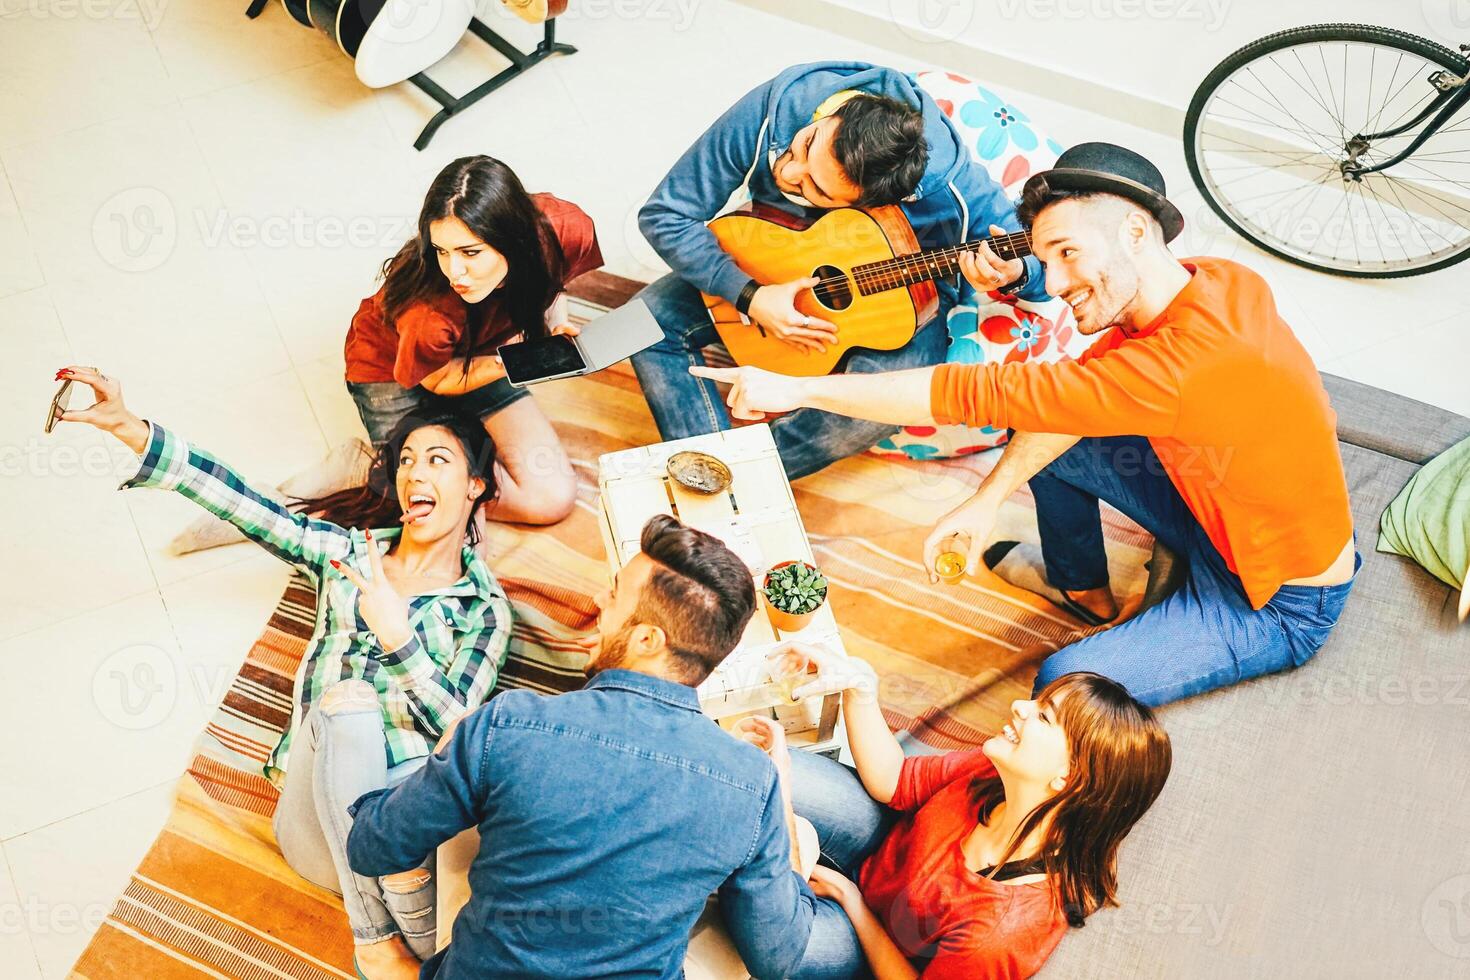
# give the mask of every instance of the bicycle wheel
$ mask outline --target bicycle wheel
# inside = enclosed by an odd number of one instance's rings
[[[1231,228],[1274,255],[1316,270],[1353,277],[1384,278],[1419,274],[1448,266],[1470,256],[1470,100],[1458,108],[1409,157],[1375,173],[1360,171],[1388,161],[1412,144],[1445,104],[1447,83],[1470,72],[1470,61],[1445,47],[1404,32],[1365,25],[1331,24],[1288,30],[1262,38],[1233,53],[1212,70],[1196,92],[1187,113],[1184,137],[1190,174],[1209,205]]]

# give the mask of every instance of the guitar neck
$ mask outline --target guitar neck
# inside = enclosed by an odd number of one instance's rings
[[[1031,244],[1028,233],[1022,231],[967,243],[957,246],[933,249],[902,255],[889,259],[852,267],[851,273],[860,293],[866,295],[938,279],[949,278],[960,274],[959,257],[963,253],[977,251],[981,245],[987,243],[1000,258],[1007,261],[1031,255]]]

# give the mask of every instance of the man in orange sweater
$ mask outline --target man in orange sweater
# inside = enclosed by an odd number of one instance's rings
[[[982,559],[1013,581],[1026,582],[1022,548],[989,542],[1001,503],[1028,481],[1037,506],[1044,570],[1034,569],[1029,586],[1091,623],[1108,623],[1119,613],[1109,585],[1098,503],[1103,499],[1148,529],[1188,567],[1183,587],[1133,619],[1064,648],[1042,663],[1036,688],[1065,673],[1087,670],[1113,677],[1144,703],[1159,704],[1306,662],[1321,645],[1339,617],[1359,564],[1335,429],[1335,415],[1311,359],[1278,313],[1266,282],[1244,266],[1217,258],[1175,259],[1166,246],[1184,226],[1157,169],[1141,156],[1111,144],[1087,143],[1066,151],[1053,168],[1028,180],[1018,213],[1046,270],[1047,291],[1070,303],[1081,332],[1102,337],[1077,361],[1046,364],[947,365],[889,374],[791,378],[749,368],[691,371],[732,385],[727,402],[736,418],[758,419],[802,406],[896,424],[966,423],[1009,427],[1014,437],[974,497],[941,519],[924,545],[927,565],[948,547],[966,551],[971,573]]]

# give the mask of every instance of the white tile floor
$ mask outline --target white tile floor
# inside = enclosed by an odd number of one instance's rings
[[[594,215],[611,272],[647,277],[661,268],[636,231],[635,210],[676,155],[732,99],[792,61],[852,57],[919,69],[911,60],[786,22],[732,2],[586,4],[563,19],[561,34],[583,51],[542,66],[444,127],[426,153],[410,147],[431,106],[416,90],[366,91],[326,40],[295,25],[275,3],[255,23],[243,19],[244,0],[0,0],[0,350],[0,512],[5,514],[0,592],[0,671],[11,694],[6,730],[13,744],[0,769],[0,976],[63,976],[165,817],[170,790],[201,722],[261,624],[286,575],[283,566],[246,546],[175,559],[162,546],[191,514],[184,500],[113,491],[127,461],[94,432],[69,430],[45,440],[38,430],[56,366],[93,362],[125,380],[130,403],[226,456],[256,480],[279,481],[358,428],[340,377],[342,333],[380,263],[403,240],[430,175],[454,156],[485,151],[508,160],[531,186],[573,198]],[[1446,287],[1449,276],[1373,284],[1325,278],[1271,260],[1219,229],[1189,187],[1178,143],[1035,97],[1025,107],[1065,142],[1099,137],[1136,146],[1162,165],[1191,224],[1183,250],[1235,256],[1267,274],[1287,315],[1323,368],[1470,413],[1470,298]],[[500,63],[471,39],[438,72],[454,91]],[[528,44],[535,33],[489,10],[486,18]],[[979,76],[982,65],[943,66]]]

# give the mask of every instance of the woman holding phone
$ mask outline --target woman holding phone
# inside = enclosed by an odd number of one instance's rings
[[[369,484],[355,495],[388,498],[402,526],[376,530],[347,527],[298,514],[248,484],[226,464],[156,423],[142,420],[125,406],[120,383],[92,368],[74,366],[60,370],[56,377],[91,387],[97,399],[90,408],[62,411],[58,421],[86,423],[113,435],[139,456],[139,471],[123,485],[173,490],[231,524],[268,551],[305,572],[316,586],[318,617],[295,682],[291,720],[264,765],[265,774],[282,790],[272,822],[282,855],[301,876],[341,895],[350,921],[360,974],[373,980],[414,977],[435,946],[434,881],[427,867],[374,880],[353,874],[346,860],[349,807],[366,792],[396,785],[423,765],[443,731],[486,699],[505,659],[511,632],[511,608],[497,580],[474,549],[476,513],[496,494],[494,447],[479,421],[449,415],[406,420],[389,433],[371,467]],[[365,511],[383,511],[383,499],[347,501]]]
[[[1034,701],[1014,701],[1009,723],[979,749],[907,758],[884,720],[876,696],[876,675],[867,663],[806,644],[793,644],[787,649],[816,668],[817,676],[793,692],[798,698],[842,690],[847,733],[856,769],[804,752],[793,753],[789,764],[793,809],[816,827],[822,857],[810,880],[819,902],[806,953],[792,980],[862,977],[943,980],[1026,977],[1038,971],[1069,927],[1081,926],[1090,913],[1115,902],[1117,847],[1164,787],[1171,763],[1170,740],[1152,712],[1111,680],[1089,672],[1064,675],[1047,686]]]
[[[578,333],[568,319],[565,283],[603,264],[593,224],[581,208],[548,194],[529,194],[509,166],[485,155],[451,161],[433,180],[420,211],[417,234],[383,265],[383,286],[359,305],[345,343],[346,383],[372,441],[377,445],[402,418],[429,410],[434,396],[453,399],[460,413],[480,417],[497,447],[496,475],[500,493],[488,516],[503,521],[546,525],[563,519],[574,507],[576,486],[572,470],[556,433],[527,390],[509,385],[495,348],[512,340]]]

